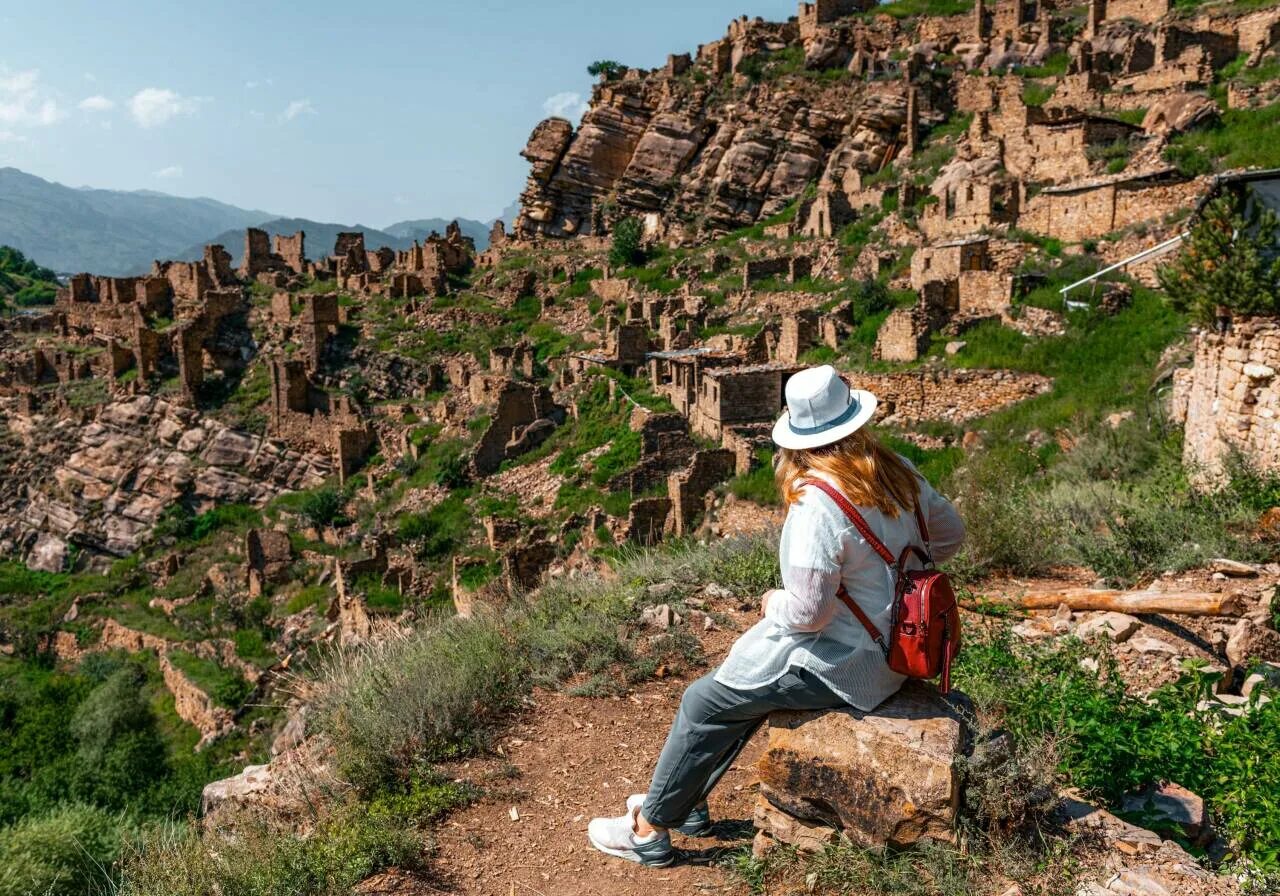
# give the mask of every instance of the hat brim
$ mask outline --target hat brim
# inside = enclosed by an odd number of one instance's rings
[[[797,433],[790,428],[789,411],[784,411],[781,417],[775,423],[772,434],[773,442],[784,449],[805,450],[832,444],[846,437],[864,426],[873,417],[879,401],[874,394],[865,390],[855,390],[852,393],[859,406],[859,411],[850,419],[830,429],[818,433],[804,434]]]

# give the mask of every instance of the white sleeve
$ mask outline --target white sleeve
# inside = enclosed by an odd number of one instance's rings
[[[959,514],[951,502],[941,495],[926,481],[921,482],[921,507],[929,529],[931,556],[937,562],[945,562],[957,554],[965,538],[965,526]]]
[[[784,589],[773,593],[765,613],[765,617],[787,630],[801,632],[821,631],[833,619],[840,605],[836,595],[841,583],[841,570],[844,551],[843,526],[835,524],[812,496],[791,506],[784,529],[783,551],[780,561]]]

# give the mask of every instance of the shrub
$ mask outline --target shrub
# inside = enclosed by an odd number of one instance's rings
[[[1205,701],[1216,677],[1187,664],[1180,679],[1145,696],[1129,694],[1109,651],[1074,641],[1030,644],[1016,640],[1003,625],[971,638],[958,662],[956,682],[982,710],[1026,743],[1051,736],[1060,758],[1060,770],[1071,785],[1115,803],[1132,791],[1154,782],[1174,781],[1200,794],[1235,846],[1267,872],[1280,871],[1280,813],[1275,799],[1280,790],[1280,703],[1254,704],[1246,715],[1235,717],[1216,713]],[[1097,662],[1096,672],[1080,662],[1087,657]]]
[[[407,820],[385,812],[371,812],[354,804],[340,807],[305,838],[252,821],[238,826],[234,837],[221,837],[216,831],[201,837],[195,830],[184,827],[161,828],[148,834],[123,862],[122,882],[115,896],[206,896],[212,892],[229,896],[347,896],[360,881],[390,866],[419,871],[424,865],[422,834]]]
[[[1277,236],[1280,226],[1275,213],[1245,196],[1227,194],[1208,203],[1175,260],[1157,270],[1160,282],[1174,307],[1188,312],[1203,322],[1212,321],[1219,305],[1243,315],[1280,313],[1280,254],[1277,250]]]
[[[119,816],[96,807],[74,804],[55,808],[46,813],[28,816],[8,827],[0,829],[0,896],[77,896],[110,890],[110,875],[129,828]]]
[[[343,503],[341,497],[335,488],[326,487],[303,493],[300,497],[296,506],[299,513],[311,525],[317,528],[322,528],[334,522],[340,515]]]
[[[332,737],[342,773],[359,786],[372,790],[395,777],[396,771],[452,755],[476,742],[487,723],[514,698],[518,679],[500,626],[490,617],[445,620],[425,629],[356,651],[336,651],[324,661],[316,710],[319,725]]]
[[[614,225],[609,258],[610,265],[616,268],[623,268],[644,263],[645,253],[642,246],[643,226],[639,218],[629,217],[619,221]]]

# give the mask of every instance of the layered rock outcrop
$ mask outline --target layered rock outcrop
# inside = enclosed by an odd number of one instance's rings
[[[224,503],[248,503],[260,506],[282,491],[316,486],[332,473],[332,462],[320,453],[301,453],[251,433],[234,430],[194,410],[154,396],[142,395],[102,405],[95,416],[84,418],[10,415],[3,426],[23,447],[4,456],[0,483],[0,552],[16,553],[50,571],[60,570],[73,544],[93,556],[108,558],[131,554],[146,540],[165,511],[183,498],[199,512]]]
[[[860,845],[904,847],[923,839],[952,840],[961,784],[956,762],[964,747],[964,725],[958,710],[929,686],[912,682],[871,713],[852,709],[821,712],[776,712],[768,721],[768,746],[755,766],[761,782],[756,817],[758,851],[778,841],[806,848],[817,848],[842,833]]]

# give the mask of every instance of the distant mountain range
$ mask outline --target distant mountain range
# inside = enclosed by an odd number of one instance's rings
[[[152,191],[121,191],[66,187],[7,166],[0,169],[0,245],[10,245],[41,265],[62,273],[88,272],[119,276],[144,273],[155,259],[191,259],[200,257],[205,244],[222,243],[239,264],[246,227],[258,226],[273,234],[306,231],[308,258],[319,258],[331,253],[337,232],[363,230],[368,248],[383,246],[402,250],[434,230],[442,234],[450,219],[434,218],[402,221],[380,230],[359,225],[341,225],[279,216],[265,211],[240,208],[205,198],[182,198]],[[475,239],[478,249],[486,249],[490,224],[459,218],[461,231]]]

